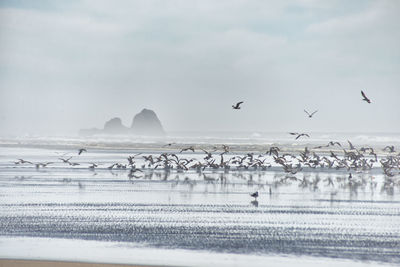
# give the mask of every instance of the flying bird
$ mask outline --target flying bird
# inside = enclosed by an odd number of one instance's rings
[[[32,162],[22,159],[18,159],[18,161],[14,162],[16,165],[19,164],[25,164],[23,163],[34,164]]]
[[[349,144],[350,150],[354,150],[355,148],[353,144],[348,140],[347,141]]]
[[[78,155],[80,155],[84,152],[88,152],[87,151],[85,148],[81,148],[80,150],[79,148]]]
[[[182,153],[182,152],[190,150],[191,150],[194,154],[195,150],[194,146],[189,146],[191,147],[183,148],[181,149],[180,153]]]
[[[295,141],[296,140],[303,136],[310,137],[308,134],[304,133],[291,132],[288,134],[295,135],[296,135]]]
[[[165,147],[169,147],[173,145],[174,144],[176,143],[168,143],[162,146]]]
[[[366,103],[371,103],[370,99],[367,97],[363,91],[361,91],[361,94],[363,98],[362,100],[368,102]]]
[[[315,111],[310,114],[307,110],[304,109],[304,112],[309,116],[307,117],[312,118],[313,115],[317,112],[319,111],[317,110]]]
[[[382,150],[387,151],[389,151],[391,153],[395,152],[395,149],[393,145],[391,146],[387,146]]]
[[[241,109],[240,105],[244,102],[242,101],[240,102],[239,102],[234,105],[232,105],[232,108],[235,109]]]

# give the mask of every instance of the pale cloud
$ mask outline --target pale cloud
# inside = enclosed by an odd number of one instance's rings
[[[167,130],[187,129],[230,130],[286,130],[300,129],[318,131],[344,130],[355,131],[369,130],[400,131],[398,119],[400,111],[392,106],[400,96],[398,86],[400,77],[398,15],[400,8],[396,1],[315,1],[311,0],[283,1],[101,1],[70,1],[40,2],[34,7],[22,4],[17,7],[10,4],[0,8],[0,89],[0,127],[3,132],[24,132],[62,131],[75,132],[82,127],[101,126],[109,117],[120,116],[128,125],[135,113],[146,107],[155,109]],[[321,118],[313,124],[304,124],[302,108],[321,108]],[[360,89],[365,89],[377,102],[367,108],[359,99]],[[246,104],[241,112],[233,115],[230,106],[233,102],[244,99]],[[378,113],[386,119],[376,121],[372,127],[368,125],[371,117]],[[355,122],[349,114],[362,109],[362,114]]]

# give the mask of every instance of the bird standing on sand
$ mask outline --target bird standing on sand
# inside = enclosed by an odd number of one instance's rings
[[[362,100],[368,102],[366,103],[371,103],[370,99],[367,97],[363,91],[361,91],[361,94],[363,98]]]
[[[317,110],[315,111],[310,114],[307,110],[304,109],[304,112],[309,116],[307,117],[312,118],[315,113],[319,111]]]
[[[239,102],[234,105],[232,105],[232,108],[235,109],[241,109],[240,105],[244,102],[242,101],[240,102]]]
[[[250,195],[250,196],[255,198],[255,201],[257,199],[259,195],[258,191],[255,192],[251,194]]]

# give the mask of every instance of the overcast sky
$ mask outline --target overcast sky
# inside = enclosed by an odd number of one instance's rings
[[[354,132],[373,131],[400,132],[400,1],[337,0],[325,1],[303,0],[277,1],[220,0],[118,1],[58,1],[54,0],[16,1],[0,0],[0,134],[45,133],[76,133],[80,128],[103,127],[105,121],[113,117],[120,117],[125,125],[130,126],[134,115],[144,108],[154,109],[167,131],[183,130],[236,131],[348,131]],[[320,110],[311,121],[302,109]],[[372,99],[371,105],[361,100],[361,89]],[[244,101],[241,110],[232,110],[231,105],[238,101]]]

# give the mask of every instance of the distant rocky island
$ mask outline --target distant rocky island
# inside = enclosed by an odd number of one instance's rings
[[[86,136],[90,135],[103,134],[131,134],[138,135],[157,136],[161,136],[166,135],[161,123],[156,114],[153,110],[143,109],[142,111],[134,116],[132,123],[130,128],[123,125],[121,119],[117,117],[113,118],[106,122],[103,129],[94,128],[88,129],[81,129],[79,132],[80,135],[84,135]]]

